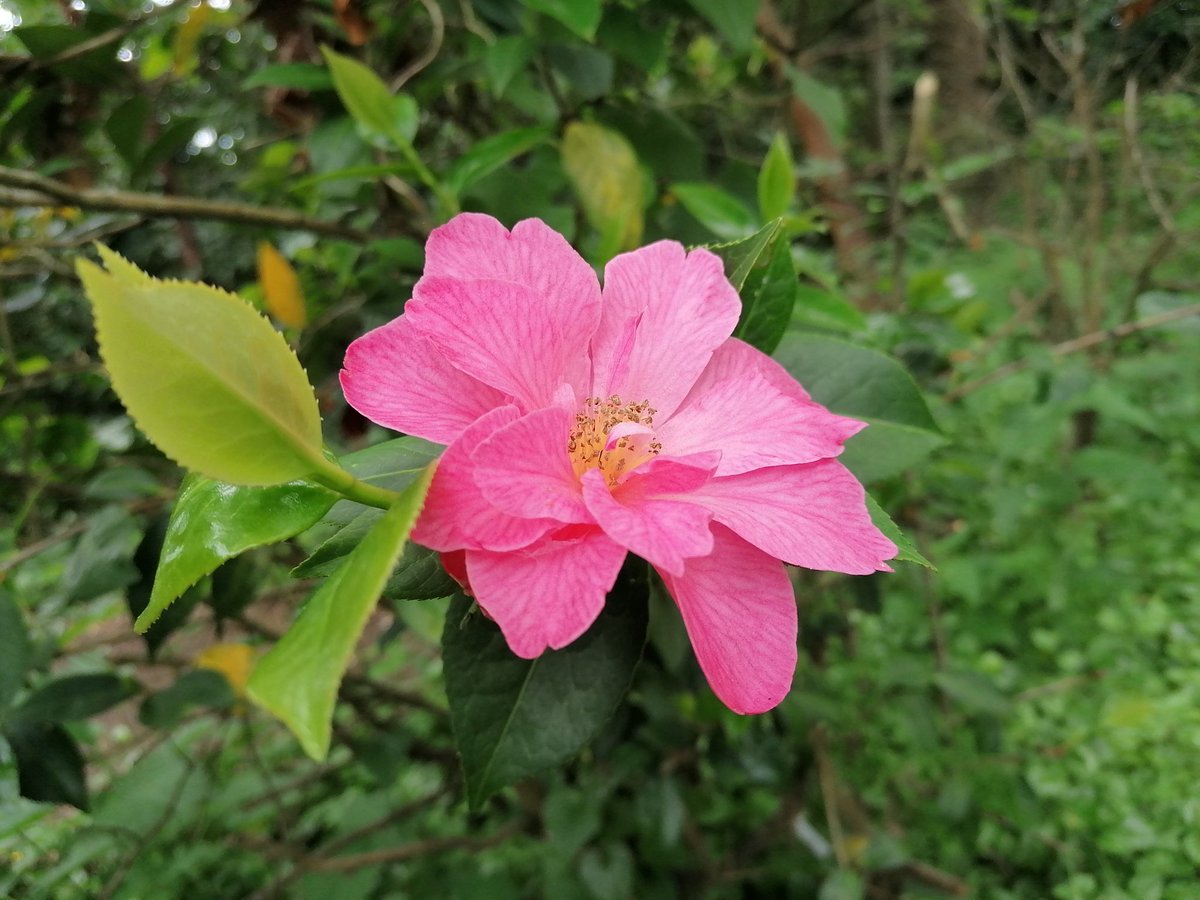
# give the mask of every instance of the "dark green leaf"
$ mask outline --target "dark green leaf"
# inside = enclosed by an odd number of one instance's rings
[[[459,194],[466,188],[547,140],[550,132],[547,128],[518,128],[491,136],[471,146],[453,165],[444,178],[445,186],[455,194]]]
[[[902,531],[874,499],[868,494],[866,498],[867,509],[875,525],[897,546],[899,551],[893,561],[909,561],[936,571],[935,567],[921,555],[912,539]]]
[[[139,720],[150,728],[169,729],[175,727],[192,707],[204,706],[220,709],[228,708],[234,701],[233,691],[227,679],[218,672],[207,669],[197,669],[183,673],[170,687],[150,695],[142,704],[139,711]]]
[[[145,127],[151,113],[151,102],[143,95],[135,95],[118,106],[107,119],[104,126],[105,131],[124,162],[131,168],[136,166],[142,155]]]
[[[798,284],[796,273],[787,241],[777,240],[767,265],[752,269],[741,292],[742,313],[733,335],[769,354],[776,348],[786,332],[790,321]]]
[[[23,683],[30,661],[31,645],[21,609],[7,592],[0,590],[0,723],[4,720],[5,714]]]
[[[12,711],[12,720],[25,722],[61,722],[84,719],[98,714],[127,699],[137,691],[136,685],[109,672],[61,677],[44,685],[32,693],[22,704]]]
[[[138,617],[135,628],[143,633],[171,603],[202,577],[212,572],[223,562],[251,548],[284,540],[313,525],[333,506],[336,496],[326,489],[302,482],[266,487],[244,487],[227,485],[198,475],[189,475],[182,487],[170,518],[149,604]]]
[[[945,441],[913,379],[897,361],[879,352],[823,336],[788,332],[773,355],[809,390],[814,399],[837,413],[866,421],[871,426],[850,440],[841,459],[862,481],[873,481],[899,473],[912,466]]]
[[[978,673],[965,670],[947,670],[935,674],[933,680],[935,685],[966,711],[970,713],[996,717],[1004,717],[1011,710],[1011,701],[986,678]]]
[[[708,20],[725,39],[735,51],[748,51],[753,46],[755,35],[755,20],[761,0],[688,0],[689,4]]]
[[[776,220],[769,223],[750,236],[737,241],[706,246],[723,259],[726,276],[736,290],[741,291],[751,271],[755,266],[766,262],[769,258],[768,253],[773,243],[780,234],[781,220]]]
[[[69,560],[59,588],[67,602],[88,600],[113,590],[125,587],[137,580],[138,572],[132,561],[133,555],[142,537],[142,523],[122,506],[109,506],[92,516],[87,529],[80,538]]]
[[[433,472],[432,465],[401,495],[339,568],[311,597],[290,629],[255,667],[247,687],[248,696],[286,723],[311,757],[322,760],[328,752],[336,693],[356,644],[398,558],[421,509]]]
[[[333,88],[333,80],[328,70],[320,66],[309,63],[284,63],[268,65],[256,71],[243,82],[242,86],[245,90],[260,87],[276,87],[314,91]]]
[[[83,758],[73,738],[61,726],[47,722],[14,722],[9,723],[4,734],[16,758],[21,796],[33,801],[57,804],[68,804],[85,811],[89,806]]]
[[[555,19],[580,36],[588,40],[593,38],[601,18],[602,0],[523,0],[524,5],[530,9],[547,15]]]
[[[453,725],[464,768],[469,802],[475,808],[497,790],[519,779],[569,759],[594,738],[622,700],[642,653],[647,626],[645,573],[638,562],[625,568],[598,619],[583,636],[562,650],[548,651],[535,660],[520,659],[510,651],[497,625],[477,611],[471,613],[472,601],[459,594],[449,608],[443,638],[444,672]]]

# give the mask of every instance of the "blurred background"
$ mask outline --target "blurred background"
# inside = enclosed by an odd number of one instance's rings
[[[0,2],[0,895],[17,898],[464,897],[1195,898],[1200,890],[1200,127],[1200,7],[1192,0],[662,0],[285,0]],[[800,572],[802,657],[793,694],[771,715],[740,719],[712,698],[674,619],[652,611],[652,636],[627,703],[583,757],[466,811],[446,710],[438,642],[446,600],[396,604],[378,614],[342,692],[330,759],[311,763],[287,732],[240,697],[256,651],[285,628],[308,585],[287,575],[317,538],[245,554],[198,585],[142,639],[129,618],[145,605],[180,472],[138,434],[107,384],[72,261],[102,240],[155,276],[196,278],[237,291],[267,311],[293,342],[319,390],[329,442],[353,450],[386,437],[344,406],[335,376],[349,340],[398,314],[420,269],[424,235],[457,208],[550,222],[598,265],[620,250],[666,236],[692,245],[739,239],[781,216],[796,273],[792,327],[896,357],[915,378],[904,407],[879,415],[874,456],[855,470],[935,566],[860,579]],[[382,131],[339,101],[320,46],[362,61],[397,94]]]

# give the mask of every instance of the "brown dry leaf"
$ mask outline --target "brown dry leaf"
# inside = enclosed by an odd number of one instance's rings
[[[362,46],[367,42],[374,30],[374,24],[364,14],[358,0],[333,0],[333,11],[339,24],[345,32],[350,43],[355,46]]]

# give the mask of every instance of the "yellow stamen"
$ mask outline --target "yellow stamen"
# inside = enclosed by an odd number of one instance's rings
[[[638,403],[625,403],[615,394],[608,398],[592,397],[587,399],[582,410],[576,414],[574,427],[568,439],[568,449],[576,475],[581,476],[590,469],[601,469],[610,487],[615,486],[623,475],[657,455],[661,450],[661,445],[651,432],[655,411],[646,399]],[[609,435],[613,428],[624,423],[633,423],[649,431],[620,435],[615,441],[610,441]]]

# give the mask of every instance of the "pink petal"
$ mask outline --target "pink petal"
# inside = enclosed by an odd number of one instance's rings
[[[463,213],[432,232],[426,244],[424,276],[468,281],[481,280],[507,281],[524,286],[562,327],[562,340],[579,351],[577,375],[587,375],[587,365],[580,348],[585,348],[599,321],[601,304],[599,285],[594,271],[563,237],[540,220],[531,219],[520,222],[509,232],[493,217],[475,213]]]
[[[685,559],[711,553],[712,541],[709,526],[712,514],[704,507],[680,499],[657,499],[663,493],[686,495],[697,479],[707,480],[708,473],[684,465],[663,465],[639,478],[631,478],[611,491],[600,469],[588,470],[582,477],[583,498],[588,510],[603,530],[616,542],[660,568],[676,574],[683,573]]]
[[[720,353],[714,355],[714,360],[710,364],[718,367],[715,374],[722,378],[728,373],[750,369],[756,370],[781,393],[799,400],[811,400],[810,395],[789,371],[774,359],[738,338],[730,338],[720,349]]]
[[[497,430],[474,451],[475,478],[483,494],[491,504],[511,515],[529,518],[551,518],[566,523],[590,522],[591,518],[583,502],[580,486],[567,451],[568,436],[575,416],[560,406],[553,406],[529,414]]]
[[[663,420],[671,414],[687,394],[717,348],[730,336],[741,311],[740,299],[724,275],[721,259],[703,248],[687,253],[679,243],[662,241],[616,257],[606,266],[601,324],[592,342],[594,396],[620,395],[626,402],[650,401]]]
[[[463,281],[425,276],[415,287],[413,297],[405,307],[405,316],[455,367],[516,399],[525,412],[550,405],[559,386],[572,377],[569,370],[580,368],[585,345],[567,341],[563,311],[544,304],[530,288],[507,281]]]
[[[797,659],[797,610],[791,583],[782,564],[717,524],[713,527],[714,547],[711,555],[689,560],[682,576],[660,571],[667,589],[678,605],[698,661],[714,693],[733,711],[744,715],[764,712],[778,705],[791,687]]]
[[[712,510],[715,519],[769,555],[800,567],[859,575],[891,570],[885,561],[894,557],[898,548],[873,525],[865,505],[865,491],[849,470],[834,460],[823,460],[807,464],[767,468],[732,476],[715,478],[688,495],[688,499]]]
[[[613,586],[626,554],[624,550],[594,527],[580,536],[565,540],[545,540],[523,550],[506,553],[470,550],[466,555],[470,582],[480,605],[499,625],[509,646],[516,655],[528,659],[537,657],[547,648],[559,649],[571,643],[588,629],[603,607],[606,594]]]
[[[416,543],[440,552],[467,549],[511,550],[528,546],[560,524],[551,520],[513,517],[497,509],[487,501],[476,483],[472,455],[476,448],[499,428],[517,419],[520,414],[515,406],[509,405],[493,410],[469,426],[447,449],[440,460],[422,511],[412,533],[412,538]]]
[[[864,423],[832,414],[822,406],[799,396],[804,391],[793,378],[787,394],[767,376],[769,357],[742,342],[730,340],[720,347],[678,410],[658,428],[658,437],[667,452],[685,454],[718,447],[722,453],[717,475],[732,475],[764,467],[805,463],[841,454],[844,441],[865,427]]]
[[[505,394],[456,369],[429,341],[416,332],[407,316],[402,316],[354,340],[347,349],[340,379],[347,402],[366,417],[388,428],[444,444],[452,443],[466,427],[488,411],[509,402]]]

